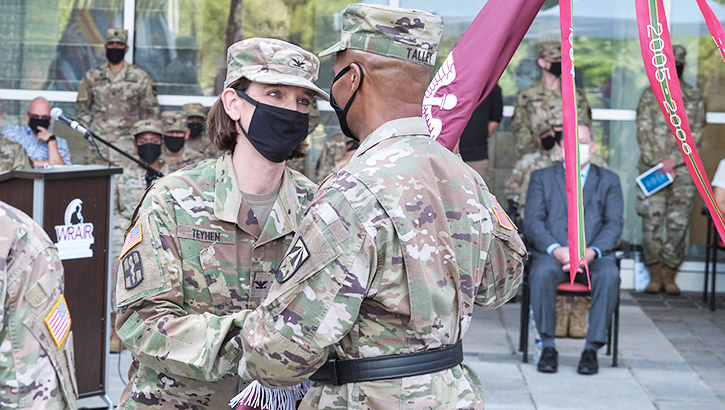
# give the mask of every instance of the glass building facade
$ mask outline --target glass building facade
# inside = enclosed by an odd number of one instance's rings
[[[350,1],[338,0],[3,0],[0,4],[0,97],[3,101],[3,116],[0,127],[10,123],[24,123],[28,103],[34,97],[43,96],[72,116],[79,82],[86,71],[105,60],[104,38],[107,27],[122,27],[129,30],[129,52],[126,59],[147,71],[155,82],[162,108],[173,108],[189,102],[200,102],[209,107],[222,89],[225,73],[225,49],[239,39],[256,36],[281,38],[318,53],[339,38],[341,11]],[[597,151],[621,178],[625,201],[625,222],[624,239],[632,243],[641,242],[640,220],[635,211],[638,149],[635,120],[637,100],[648,85],[639,48],[633,0],[575,0],[574,5],[575,55],[578,87],[584,91],[592,108]],[[674,44],[682,44],[688,50],[684,81],[701,88],[706,101],[708,124],[700,153],[708,175],[712,177],[720,159],[725,157],[725,81],[725,66],[708,32],[695,0],[665,0]],[[505,107],[502,128],[490,141],[489,185],[494,193],[500,193],[515,163],[510,122],[517,94],[540,77],[533,49],[539,41],[557,39],[559,34],[557,1],[547,0],[499,83],[503,90]],[[440,65],[486,2],[478,0],[372,0],[364,2],[422,9],[442,16],[446,24],[438,56]],[[697,260],[704,252],[706,224],[700,213],[702,202],[698,197],[688,238],[688,258]],[[74,154],[82,155],[85,142],[80,136],[57,124],[55,133],[67,138]],[[339,130],[336,118],[328,105],[321,101],[322,119],[327,136]],[[333,77],[331,57],[321,63],[319,86],[329,88]],[[711,0],[710,5],[720,20],[725,22],[725,0]],[[315,161],[324,139],[310,141],[312,149],[309,161]],[[481,39],[481,47],[486,47],[486,39]]]

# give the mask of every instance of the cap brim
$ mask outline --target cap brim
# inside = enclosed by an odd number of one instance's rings
[[[342,45],[340,41],[338,41],[338,42],[332,45],[332,46],[318,54],[318,57],[322,58],[323,57],[336,53],[345,49]]]
[[[278,84],[302,87],[313,91],[318,96],[326,101],[329,101],[329,94],[310,81],[302,77],[297,76],[266,72],[260,72],[252,74],[243,75],[251,81],[266,84]]]

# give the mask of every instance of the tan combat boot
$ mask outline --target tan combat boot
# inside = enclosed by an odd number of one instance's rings
[[[677,273],[677,269],[671,268],[663,264],[661,271],[661,275],[666,293],[670,295],[680,295],[682,290],[678,287],[675,282],[675,278]]]
[[[662,266],[659,262],[648,266],[650,281],[645,290],[646,293],[659,293],[662,288]]]
[[[556,320],[555,337],[566,337],[569,320],[569,314],[565,296],[556,296]]]
[[[568,332],[570,338],[585,338],[587,333],[587,316],[590,306],[589,298],[585,296],[579,296],[574,298],[573,296],[571,313]]]

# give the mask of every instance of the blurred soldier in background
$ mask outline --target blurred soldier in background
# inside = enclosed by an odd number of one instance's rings
[[[206,134],[205,123],[207,116],[207,110],[202,104],[196,103],[191,103],[181,106],[182,110],[187,114],[187,126],[189,130],[189,135],[186,140],[185,146],[198,152],[203,154],[208,158],[215,158],[221,156],[222,152],[217,149],[210,141]]]
[[[1,133],[0,134],[0,173],[20,169],[27,169],[31,168],[30,160],[24,148],[8,137]],[[2,105],[2,100],[0,100],[0,119],[1,121],[3,116]]]
[[[644,261],[650,272],[650,282],[645,291],[649,293],[657,293],[664,289],[669,294],[676,295],[680,294],[680,289],[675,283],[675,276],[685,256],[685,239],[690,222],[696,192],[696,188],[686,167],[676,138],[673,134],[652,90],[648,86],[640,98],[637,109],[637,139],[641,152],[638,170],[642,173],[659,164],[664,164],[657,172],[670,174],[674,178],[674,182],[647,198],[642,191],[638,191],[637,212],[642,218],[642,242]],[[686,63],[686,49],[676,44],[673,48],[679,82],[693,139],[699,150],[706,121],[706,108],[702,94],[697,88],[685,83],[682,76]],[[663,233],[667,239],[662,239]]]
[[[140,119],[157,118],[159,113],[159,107],[156,96],[156,90],[152,81],[146,72],[134,65],[125,62],[124,57],[129,48],[126,44],[128,36],[127,30],[115,28],[107,29],[105,49],[108,61],[88,71],[84,76],[78,87],[76,114],[78,121],[92,132],[112,143],[127,153],[133,152],[133,142],[130,136],[130,130],[134,123]],[[86,150],[86,164],[104,164],[98,153],[115,164],[125,166],[130,161],[102,143],[96,143],[89,140]]]
[[[207,159],[205,155],[184,145],[190,133],[190,129],[187,126],[187,114],[183,111],[166,111],[161,114],[161,118],[163,135],[163,152],[161,158],[166,164],[171,172],[175,171],[191,164]]]

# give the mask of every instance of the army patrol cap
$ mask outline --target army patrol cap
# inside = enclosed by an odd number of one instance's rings
[[[187,132],[187,114],[183,111],[166,111],[161,114],[162,132],[166,133],[170,131],[174,131]]]
[[[132,135],[135,137],[141,134],[146,133],[154,133],[159,135],[163,135],[162,129],[162,125],[161,121],[154,119],[138,120],[133,126],[132,131]]]
[[[206,108],[202,104],[196,103],[188,103],[190,104],[185,104],[180,108],[186,113],[188,117],[200,117],[205,119],[207,116]]]
[[[355,49],[388,57],[398,58],[418,64],[434,66],[436,60],[437,50],[441,39],[443,28],[443,19],[439,16],[424,11],[379,5],[359,4],[351,4],[344,9],[342,17],[340,41],[318,55],[322,57],[348,49]]]
[[[673,48],[673,52],[676,65],[677,64],[682,64],[686,63],[686,50],[683,46],[679,45],[674,45]]]
[[[302,87],[313,91],[320,97],[329,102],[329,95],[314,84],[318,79],[319,61],[315,55],[299,47],[281,40],[265,38],[250,38],[236,43],[230,46],[227,53],[227,76],[224,84],[225,88],[242,77],[254,82],[265,84],[276,84]]]
[[[112,42],[117,42],[127,44],[128,34],[127,30],[118,28],[108,28],[106,35],[106,44]]]
[[[556,60],[561,59],[561,46],[560,42],[554,41],[549,41],[547,42],[541,42],[536,45],[536,49],[537,59],[549,59]]]

